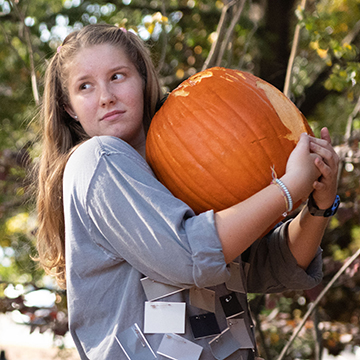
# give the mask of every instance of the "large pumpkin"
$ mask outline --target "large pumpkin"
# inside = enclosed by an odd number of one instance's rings
[[[147,137],[146,152],[148,161],[158,179],[177,197],[184,201],[197,213],[211,209],[218,211],[244,200],[270,184],[272,177],[272,166],[280,178],[284,174],[287,160],[303,132],[312,133],[307,121],[297,108],[284,94],[268,83],[249,73],[217,67],[200,72],[189,78],[171,92],[163,105],[153,118]]]

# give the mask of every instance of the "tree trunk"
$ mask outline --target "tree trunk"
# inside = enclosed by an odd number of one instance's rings
[[[297,5],[297,1],[293,0],[268,0],[265,15],[265,25],[262,27],[260,36],[263,42],[263,47],[262,58],[260,64],[260,72],[259,77],[272,84],[282,91],[284,84],[286,74],[287,64],[290,54],[292,35],[290,31],[295,27],[290,25],[295,16],[294,11],[294,6]]]

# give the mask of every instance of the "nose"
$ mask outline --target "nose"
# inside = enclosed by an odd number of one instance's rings
[[[116,99],[115,95],[114,94],[111,90],[111,88],[109,85],[105,85],[105,84],[101,87],[100,100],[100,104],[102,107],[106,107],[108,105],[115,103]]]

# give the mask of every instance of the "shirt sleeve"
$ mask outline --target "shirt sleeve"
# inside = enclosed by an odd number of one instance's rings
[[[176,198],[156,179],[145,161],[136,153],[129,151],[127,144],[121,142],[122,149],[116,151],[104,152],[99,159],[86,196],[86,205],[92,238],[114,261],[126,261],[139,271],[154,280],[182,287],[205,287],[217,285],[226,281],[229,275],[224,258],[220,241],[215,227],[213,211],[209,211],[196,216],[186,204]]]
[[[246,262],[250,264],[248,268],[247,281],[248,291],[254,293],[268,293],[281,292],[289,289],[294,290],[298,290],[311,289],[320,283],[322,279],[322,250],[319,248],[314,258],[306,270],[298,266],[296,260],[288,247],[286,235],[288,226],[290,221],[278,227],[266,236],[256,241],[249,249],[249,257]]]

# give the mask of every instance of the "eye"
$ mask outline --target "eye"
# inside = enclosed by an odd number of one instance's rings
[[[81,90],[85,90],[90,88],[90,84],[88,83],[84,83],[80,85],[79,88]]]
[[[112,80],[121,80],[125,77],[124,74],[118,73],[117,73],[112,76]]]

